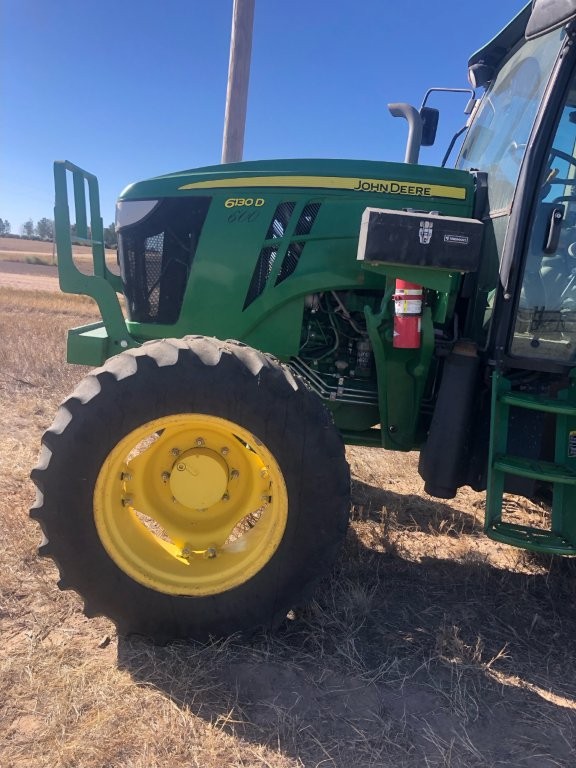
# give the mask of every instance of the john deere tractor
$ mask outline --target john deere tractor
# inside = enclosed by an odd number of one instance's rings
[[[68,361],[97,366],[63,403],[46,435],[34,475],[39,497],[31,513],[46,534],[41,553],[53,558],[61,571],[60,587],[74,589],[84,598],[87,615],[109,615],[121,633],[141,633],[158,639],[215,636],[277,624],[330,567],[345,536],[349,507],[349,476],[344,444],[420,452],[419,470],[429,494],[450,499],[463,484],[487,493],[485,533],[494,540],[545,553],[576,556],[576,0],[534,0],[468,62],[472,91],[465,134],[455,168],[418,166],[420,145],[433,143],[436,110],[392,104],[392,113],[406,118],[410,128],[405,163],[344,160],[288,160],[248,162],[186,170],[130,185],[120,196],[117,209],[119,275],[106,260],[96,177],[67,162],[55,163],[58,265],[62,291],[91,295],[98,304],[103,321],[69,331]],[[502,502],[506,491],[548,502],[551,512],[546,529],[516,524],[507,518]],[[75,241],[92,245],[93,275],[78,269],[73,257],[67,183],[74,196]]]

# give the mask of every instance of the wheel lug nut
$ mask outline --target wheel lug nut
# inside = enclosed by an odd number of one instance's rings
[[[269,474],[268,470],[266,468],[262,468],[264,469],[261,469],[260,474],[261,478],[265,479],[268,478]]]
[[[222,497],[222,501],[226,502],[227,501],[231,498],[230,497],[228,493],[224,493]]]
[[[238,470],[234,469],[233,469],[230,474],[231,479],[235,479],[239,477],[240,474]]]
[[[224,457],[225,456],[229,453],[229,448],[227,447],[222,447],[221,449],[221,453]]]
[[[179,448],[175,447],[171,449],[171,454],[175,456],[178,456],[181,452]]]
[[[212,559],[216,557],[217,553],[215,548],[208,548],[205,552],[205,557],[208,559]]]
[[[166,471],[164,471],[161,476],[162,481],[165,483],[170,479],[170,473]]]
[[[130,481],[132,480],[132,476],[130,473],[126,472],[122,472],[121,475],[121,480],[124,481]]]
[[[261,500],[266,503],[267,503],[271,500],[270,499],[269,495],[265,494],[264,493],[261,497]]]
[[[197,438],[195,442],[198,447],[201,447],[205,445],[205,442],[203,438],[199,437],[200,438]]]
[[[121,502],[124,507],[132,505],[133,501],[134,500],[130,497],[123,497],[121,501]]]

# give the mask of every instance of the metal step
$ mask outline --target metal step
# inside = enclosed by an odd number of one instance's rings
[[[559,399],[510,390],[513,383],[499,372],[494,373],[492,385],[492,412],[485,526],[486,535],[495,540],[537,552],[561,555],[576,555],[576,458],[573,454],[576,431],[576,369],[571,373],[568,389],[558,393]],[[503,521],[503,501],[507,476],[518,476],[547,483],[552,493],[550,516],[550,528],[546,530]],[[547,413],[555,423],[555,438],[554,459],[550,461],[507,454],[510,420],[510,408],[521,408],[540,413]]]
[[[549,398],[541,398],[536,395],[509,391],[500,394],[499,399],[501,403],[511,406],[532,410],[569,416],[576,417],[576,405],[570,403],[566,401]]]
[[[493,465],[494,469],[511,474],[540,480],[555,483],[560,483],[568,485],[576,485],[576,473],[566,467],[556,463],[526,458],[507,455],[498,455],[494,458]]]
[[[576,555],[576,546],[563,537],[546,530],[498,521],[486,528],[486,533],[488,537],[496,541],[538,552],[561,555]]]

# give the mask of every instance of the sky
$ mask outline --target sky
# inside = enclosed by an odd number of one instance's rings
[[[104,0],[0,0],[0,217],[9,221],[15,234],[27,219],[53,218],[53,160],[66,159],[97,175],[100,183],[101,207],[105,226],[114,220],[115,198],[128,183],[165,173],[220,163],[233,0]],[[403,161],[407,132],[406,122],[389,116],[387,102],[406,101],[418,107],[430,86],[467,87],[467,57],[490,39],[525,5],[524,0],[403,0],[256,0],[244,159],[312,157]],[[466,97],[441,94],[428,103],[442,110],[436,147],[421,150],[421,164],[439,164],[452,134],[463,125]]]

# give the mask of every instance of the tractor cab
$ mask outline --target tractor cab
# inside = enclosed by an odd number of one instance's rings
[[[575,358],[575,340],[569,339],[571,278],[576,224],[576,114],[575,110],[576,78],[571,50],[573,33],[564,26],[541,32],[532,39],[526,39],[534,11],[527,6],[503,33],[470,59],[470,78],[474,84],[486,87],[458,158],[457,167],[466,170],[481,169],[486,175],[487,202],[484,217],[492,229],[498,257],[498,279],[491,291],[480,296],[487,304],[481,332],[486,332],[486,346],[510,365],[531,369],[536,361],[565,365]]]
[[[576,2],[535,2],[527,5],[497,36],[469,59],[469,80],[474,89],[484,88],[484,95],[473,104],[456,167],[476,176],[475,215],[483,221],[484,231],[478,267],[466,274],[460,286],[455,316],[463,325],[456,343],[441,363],[440,383],[435,395],[434,413],[421,452],[419,469],[429,494],[451,499],[461,484],[487,490],[486,532],[493,538],[530,549],[576,555],[576,281],[576,60],[574,54]],[[502,512],[505,491],[552,503],[550,528],[542,530],[513,523]],[[392,115],[405,117],[410,124],[406,163],[418,158],[418,141],[428,117],[405,105],[393,104]]]
[[[576,405],[575,375],[576,357],[576,62],[574,50],[576,3],[536,2],[527,6],[494,40],[470,58],[469,69],[472,84],[486,89],[471,122],[456,165],[463,170],[481,169],[486,175],[485,234],[481,264],[471,296],[466,331],[478,343],[491,379],[490,403],[481,408],[490,425],[487,495],[486,531],[492,538],[536,550],[568,554],[576,554]],[[503,494],[506,490],[552,503],[551,525],[546,531],[516,524],[503,515]],[[469,469],[474,472],[475,462],[472,456]]]

